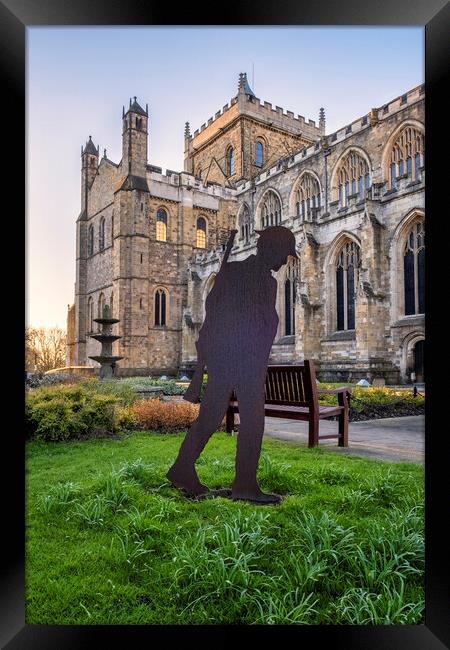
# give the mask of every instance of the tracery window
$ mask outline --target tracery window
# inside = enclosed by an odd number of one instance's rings
[[[359,199],[364,199],[370,186],[370,178],[369,169],[366,160],[355,151],[350,151],[344,158],[339,169],[338,180],[338,189],[339,207],[344,207],[348,205],[348,200],[351,195],[358,195]]]
[[[348,241],[344,245],[339,254],[337,259],[336,270],[336,330],[350,330],[355,329],[355,298],[357,282],[357,276],[360,263],[360,250],[358,246],[355,242]]]
[[[261,224],[263,229],[269,226],[279,225],[281,222],[281,204],[279,199],[277,195],[272,191],[268,191],[265,196],[263,204],[261,210]]]
[[[401,131],[392,148],[390,159],[390,185],[391,189],[395,189],[397,185],[397,178],[405,175],[413,181],[417,181],[421,179],[421,168],[424,163],[424,135],[417,129],[411,126],[407,126]]]
[[[233,176],[235,173],[235,153],[233,147],[230,146],[227,150],[227,157],[226,155],[227,163],[227,168],[228,176]]]
[[[299,264],[298,260],[291,260],[287,266],[284,287],[284,302],[285,314],[284,323],[285,325],[284,330],[284,335],[295,335],[295,304],[296,286],[298,281],[299,269]]]
[[[414,224],[407,237],[404,249],[404,293],[405,315],[420,314],[425,313],[425,226],[424,221],[419,221]]]
[[[312,174],[306,173],[303,176],[297,189],[295,197],[296,201],[296,215],[304,220],[312,220],[313,212],[313,208],[320,208],[320,190],[318,181]]]
[[[102,251],[105,247],[105,219],[103,216],[100,222],[99,233],[99,250]]]
[[[160,288],[156,290],[154,298],[155,326],[165,326],[166,324],[167,311],[166,306],[167,300],[166,291]]]
[[[245,244],[248,244],[250,240],[250,235],[252,230],[251,227],[251,220],[250,211],[247,205],[245,203],[240,216],[239,222],[240,220],[240,238],[244,240]]]
[[[197,219],[196,240],[196,246],[200,248],[206,248],[206,221],[204,217],[200,217]]]
[[[163,241],[163,242],[167,241],[167,214],[164,209],[160,208],[157,212],[156,221],[156,240],[159,241]]]
[[[94,229],[92,224],[89,228],[88,233],[88,251],[87,251],[89,256],[93,255],[94,245]]]
[[[263,160],[264,156],[263,155],[264,151],[263,144],[261,141],[257,141],[255,145],[255,166],[261,168],[263,167]]]

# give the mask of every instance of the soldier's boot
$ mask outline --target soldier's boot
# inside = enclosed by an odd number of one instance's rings
[[[248,417],[241,417],[241,426],[237,441],[236,466],[236,473],[232,488],[231,499],[236,500],[243,500],[258,504],[279,504],[283,498],[279,495],[274,493],[264,493],[260,488],[256,479],[264,427],[264,404],[255,414],[251,412],[251,403],[249,399],[248,404],[243,402],[242,414]],[[250,413],[244,413],[250,406]]]
[[[195,468],[187,468],[179,466],[175,463],[169,470],[166,475],[167,478],[171,483],[175,487],[182,490],[187,494],[191,496],[198,496],[209,492],[209,488],[205,485],[201,483],[195,470]]]
[[[241,500],[263,505],[266,504],[279,504],[282,500],[282,496],[275,493],[264,493],[257,485],[252,487],[248,486],[241,486],[233,484],[231,495],[232,500]]]

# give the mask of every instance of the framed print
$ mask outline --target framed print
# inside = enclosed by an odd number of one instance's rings
[[[444,469],[438,469],[445,438],[444,355],[442,246],[444,168],[436,156],[443,147],[446,119],[443,93],[450,8],[443,2],[356,7],[355,3],[240,7],[232,24],[213,25],[199,11],[175,17],[142,5],[6,1],[1,5],[5,153],[5,208],[7,250],[13,252],[12,279],[18,305],[5,310],[21,314],[22,267],[27,272],[25,321],[58,319],[54,293],[70,272],[75,281],[67,296],[67,336],[64,357],[38,368],[38,352],[31,358],[19,327],[8,330],[7,411],[17,399],[17,412],[24,410],[22,363],[28,380],[75,375],[55,398],[50,387],[42,401],[26,398],[26,445],[15,424],[5,427],[6,457],[12,469],[5,496],[1,642],[4,648],[93,648],[111,639],[130,646],[180,638],[203,642],[216,636],[253,635],[253,625],[274,641],[285,635],[300,643],[327,642],[338,648],[444,649],[450,642],[447,607],[448,561],[444,530]],[[421,533],[421,471],[401,463],[397,474],[371,460],[420,461],[423,452],[397,438],[385,443],[349,445],[355,413],[370,393],[378,396],[371,418],[393,417],[384,401],[390,390],[420,399],[425,388],[425,338],[427,342],[425,422],[425,550]],[[284,79],[291,79],[290,97],[307,105],[306,117],[274,104]],[[302,454],[294,458],[292,424],[303,426]],[[276,441],[263,439],[264,417],[277,418]],[[80,170],[70,163],[75,135],[81,141]],[[61,219],[71,223],[70,247],[58,235]],[[182,122],[179,134],[171,139],[168,116]],[[274,95],[269,97],[261,77],[273,75]],[[239,55],[243,60],[232,84],[227,77]],[[75,440],[72,459],[57,450]],[[177,421],[187,437],[169,436]],[[400,68],[407,87],[395,89]],[[121,440],[121,456],[106,451]],[[430,252],[425,259],[425,212]],[[149,96],[138,96],[142,77]],[[21,195],[25,195],[26,219],[22,219]],[[296,562],[297,553],[311,562]]]

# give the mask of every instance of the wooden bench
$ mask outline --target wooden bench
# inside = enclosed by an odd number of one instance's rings
[[[309,428],[308,447],[318,446],[320,439],[338,438],[338,445],[342,447],[348,447],[348,421],[349,401],[351,389],[346,387],[330,390],[321,389],[317,388],[314,364],[311,360],[305,360],[303,364],[297,365],[284,365],[268,366],[265,387],[265,416],[285,418],[305,421],[309,421]],[[231,433],[234,428],[234,415],[240,412],[236,394],[232,393],[226,416],[226,432]],[[319,420],[338,416],[338,432],[334,434],[319,436]],[[338,406],[320,405],[318,400],[320,394],[336,394],[338,398]]]

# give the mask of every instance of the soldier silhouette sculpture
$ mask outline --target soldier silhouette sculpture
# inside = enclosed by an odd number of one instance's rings
[[[207,367],[208,379],[198,417],[189,430],[180,448],[177,459],[167,474],[168,481],[191,497],[214,492],[201,483],[196,472],[195,464],[210,437],[219,427],[229,404],[231,393],[235,391],[239,405],[240,421],[236,452],[235,477],[231,492],[231,499],[263,503],[278,503],[281,499],[280,495],[261,492],[256,477],[264,430],[264,387],[270,350],[276,334],[279,319],[275,307],[277,291],[277,283],[271,272],[279,270],[288,260],[289,255],[297,259],[294,234],[285,227],[273,226],[258,232],[257,253],[241,261],[227,263],[236,231],[232,231],[220,270],[217,275],[214,285],[206,300],[206,316],[197,341],[198,364],[184,399],[195,403],[199,402],[204,367]]]

